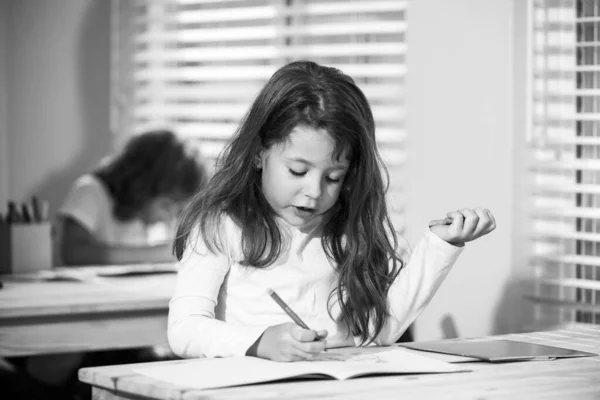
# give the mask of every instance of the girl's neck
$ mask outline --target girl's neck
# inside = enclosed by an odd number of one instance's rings
[[[315,218],[305,225],[300,227],[291,225],[281,217],[277,215],[276,220],[279,225],[285,229],[291,232],[298,232],[304,235],[308,235],[313,233],[321,227],[323,222],[323,215]]]

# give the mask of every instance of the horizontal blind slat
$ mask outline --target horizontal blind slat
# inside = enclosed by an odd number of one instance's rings
[[[592,72],[596,72],[600,71],[600,65],[570,65],[566,64],[561,67],[552,67],[540,68],[534,69],[534,76],[539,76],[544,77],[551,76],[549,77],[565,74],[577,72],[586,72],[584,71]]]
[[[568,264],[582,264],[594,266],[600,266],[600,258],[596,256],[574,255],[572,254],[568,255],[562,254],[564,255],[534,255],[534,258],[556,262]]]
[[[162,66],[150,67],[138,70],[134,72],[134,79],[139,82],[148,81],[175,80],[185,80],[189,82],[215,81],[260,80],[268,80],[278,67],[270,66],[231,66],[227,68],[219,67],[180,67],[176,69],[167,68]],[[406,67],[391,63],[382,63],[372,64],[331,64],[330,66],[337,68],[344,72],[357,78],[363,77],[380,78],[403,78],[406,73]]]
[[[160,64],[191,62],[228,61],[253,60],[273,60],[283,57],[309,57],[326,56],[330,57],[339,56],[388,56],[403,55],[406,51],[406,46],[402,44],[388,43],[370,43],[366,44],[356,43],[348,43],[341,46],[337,43],[327,44],[283,47],[269,46],[215,47],[202,47],[190,49],[168,49],[160,53],[142,52],[136,55],[136,60],[151,63],[162,63]]]
[[[581,232],[562,230],[558,231],[544,230],[543,231],[535,232],[533,236],[535,238],[547,238],[551,239],[574,240],[580,240],[600,242],[600,233]]]
[[[171,43],[196,44],[217,42],[240,41],[242,37],[245,41],[252,40],[272,40],[283,36],[306,37],[323,37],[345,35],[385,35],[400,34],[406,32],[406,23],[394,21],[377,21],[377,24],[357,24],[356,22],[340,23],[314,24],[297,27],[254,26],[246,27],[222,27],[218,29],[208,28],[183,29],[179,31],[153,31],[141,34],[134,39],[134,43],[140,47],[155,43]]]
[[[587,170],[600,171],[600,160],[596,159],[576,159],[572,160],[562,160],[540,161],[536,161],[531,164],[534,169],[545,170],[565,170],[569,171],[580,170]]]
[[[256,20],[271,19],[276,17],[289,16],[320,15],[318,16],[362,13],[395,12],[406,10],[406,1],[401,1],[393,0],[391,1],[373,1],[325,3],[321,4],[317,3],[286,7],[268,6],[240,7],[232,8],[233,7],[196,10],[185,10],[185,12],[175,12],[171,19],[178,23],[195,23],[210,22],[210,23],[230,21]],[[136,22],[143,24],[149,19],[146,16],[142,15],[136,18]]]
[[[588,184],[563,184],[565,183],[559,185],[547,183],[542,183],[534,182],[533,184],[535,191],[546,191],[552,193],[587,193],[600,194],[600,185]]]
[[[547,123],[561,123],[579,121],[600,121],[600,114],[586,114],[576,113],[572,110],[566,110],[563,112],[552,112],[552,109],[545,117]]]
[[[538,283],[549,285],[558,286],[577,288],[583,289],[600,290],[600,281],[595,281],[579,279],[571,279],[567,278],[559,279],[552,279],[540,278],[535,281]]]
[[[544,140],[544,142],[538,144],[542,148],[546,148],[554,146],[573,146],[577,145],[590,146],[600,146],[600,137],[570,136],[572,137],[554,138],[550,137],[550,138]]]
[[[536,98],[536,100],[543,101],[548,98],[557,97],[561,97],[568,98],[571,102],[575,101],[575,96],[596,96],[600,95],[600,88],[577,88],[571,87],[572,81],[569,81],[569,85],[566,87],[558,90],[554,90],[547,88],[542,90],[540,89],[534,90],[534,95]]]
[[[525,295],[525,297],[535,302],[547,305],[563,308],[567,308],[575,310],[592,311],[600,311],[600,304],[592,304],[573,301],[565,300],[549,297],[529,295]]]
[[[600,208],[582,207],[565,208],[543,207],[537,207],[533,212],[534,215],[543,216],[547,216],[569,218],[589,218],[600,219]]]
[[[136,90],[135,96],[138,101],[144,100],[161,99],[162,102],[177,102],[200,103],[204,101],[216,101],[245,102],[249,105],[252,100],[259,92],[262,88],[262,84],[258,82],[205,82],[196,85],[190,84],[179,84],[172,82],[166,82],[157,88],[146,85]],[[379,103],[384,102],[401,103],[404,95],[404,87],[397,82],[390,82],[386,84],[364,83],[359,85],[360,88],[371,103],[375,102]]]

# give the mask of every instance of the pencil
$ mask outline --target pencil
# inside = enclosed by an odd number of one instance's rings
[[[274,290],[268,288],[267,291],[268,293],[273,299],[288,315],[296,324],[307,330],[310,329],[292,309],[282,300]]]

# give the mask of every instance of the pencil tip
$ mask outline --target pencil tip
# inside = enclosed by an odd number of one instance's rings
[[[269,295],[271,295],[275,292],[270,288],[267,288],[266,290]]]

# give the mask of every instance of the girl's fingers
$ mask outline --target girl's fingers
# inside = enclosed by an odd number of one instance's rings
[[[475,208],[474,211],[478,216],[479,220],[477,228],[477,233],[479,233],[483,234],[487,233],[492,229],[490,229],[493,223],[485,209],[481,208]]]
[[[297,350],[297,354],[304,355],[308,354],[308,357],[317,355],[325,350],[325,341],[314,341],[312,342],[296,342],[294,345],[295,350]]]
[[[291,331],[293,352],[292,350],[292,356],[301,359],[309,359],[319,354],[325,350],[326,344],[326,340],[318,340],[320,339],[324,339],[328,334],[327,330],[323,330],[317,331],[304,329],[298,326],[294,326]]]
[[[477,213],[470,209],[465,208],[460,210],[461,214],[465,217],[463,227],[462,233],[463,237],[471,237],[476,232],[478,225],[479,221],[479,217]]]
[[[298,348],[294,348],[291,353],[290,356],[292,361],[298,361],[310,359],[314,358],[315,354],[308,352]]]
[[[301,327],[296,325],[292,328],[291,333],[291,335],[294,340],[301,342],[310,342],[315,340],[318,339],[318,332],[311,330],[304,329]]]
[[[324,330],[321,330],[317,331],[317,335],[318,339],[323,339],[327,337],[328,333],[328,331],[323,329]]]
[[[460,213],[459,210],[447,213],[447,216],[452,219],[452,222],[449,228],[448,227],[448,232],[455,236],[457,236],[462,232],[464,224],[464,217],[462,213]]]
[[[487,209],[479,208],[472,209],[464,208],[459,210],[447,213],[447,219],[451,219],[451,224],[445,228],[434,226],[439,225],[445,220],[432,220],[429,225],[431,229],[435,233],[441,238],[452,244],[461,245],[465,243],[476,239],[492,231],[496,228],[496,223],[495,218],[491,212]]]
[[[297,361],[311,359],[324,350],[324,342],[320,342],[316,341],[312,342],[301,342],[293,338],[290,338],[280,345],[280,356],[283,361]]]
[[[496,221],[494,216],[489,209],[484,209],[484,210],[489,217],[492,222],[492,230],[495,229],[496,225]]]

